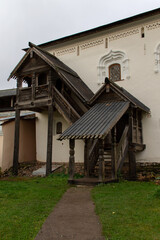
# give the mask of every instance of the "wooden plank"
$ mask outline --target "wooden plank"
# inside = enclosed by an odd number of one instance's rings
[[[18,167],[19,151],[19,139],[20,123],[20,110],[16,109],[15,114],[15,129],[14,142],[14,146],[13,161],[13,175],[16,175],[14,176],[18,175]]]
[[[130,109],[129,120],[129,149],[128,154],[129,152],[129,176],[130,180],[136,180],[136,158],[134,150],[134,146],[132,146],[133,140],[133,109]]]
[[[73,180],[74,178],[74,172],[75,170],[74,171],[75,159],[75,155],[74,157],[75,150],[74,152],[75,144],[75,140],[74,139],[70,139],[69,142],[70,151],[69,162],[69,180]]]
[[[132,148],[129,148],[129,179],[132,180],[136,180],[136,158],[135,153]]]
[[[47,153],[46,168],[46,175],[49,175],[52,171],[52,148],[53,132],[53,105],[49,105],[48,108],[48,131],[47,146]]]
[[[103,181],[105,177],[104,161],[104,141],[105,140],[101,139],[99,141],[99,181],[102,182],[103,182]]]
[[[32,101],[36,100],[35,99],[35,91],[36,79],[36,75],[34,72],[32,75]]]
[[[116,125],[113,129],[112,140],[112,158],[111,162],[112,174],[112,178],[116,179],[117,177],[117,173],[116,158],[117,160],[116,151],[117,153],[116,148]]]

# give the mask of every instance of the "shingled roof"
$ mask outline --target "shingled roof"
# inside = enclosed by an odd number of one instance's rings
[[[135,97],[125,89],[119,86],[119,85],[112,81],[107,78],[106,78],[108,82],[109,86],[110,84],[110,89],[112,90],[118,95],[122,98],[122,100],[131,102],[135,107],[137,107],[147,113],[150,113],[150,109]],[[106,91],[106,85],[104,84],[95,94],[90,100],[88,103],[91,105],[94,105],[96,102],[98,97],[105,91]]]
[[[19,69],[29,55],[31,51],[35,52],[38,56],[57,72],[57,73],[64,82],[68,85],[78,94],[82,101],[87,101],[93,97],[93,93],[89,88],[82,80],[75,71],[74,71],[56,57],[53,55],[44,50],[43,50],[32,43],[29,43],[30,47],[30,48],[15,68],[11,73],[8,79],[9,81],[11,77],[12,78],[16,78],[18,69]]]

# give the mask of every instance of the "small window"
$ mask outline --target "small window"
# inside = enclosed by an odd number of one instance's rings
[[[61,134],[62,132],[62,123],[60,122],[58,122],[56,126],[56,134]]]
[[[41,73],[40,75],[39,73],[38,80],[38,86],[47,84],[47,74],[45,73]]]
[[[143,26],[141,29],[141,38],[144,38],[145,37],[144,28]]]
[[[113,64],[109,66],[109,79],[114,82],[122,80],[121,79],[121,68],[120,64]]]
[[[108,38],[106,38],[105,41],[105,48],[108,48]]]

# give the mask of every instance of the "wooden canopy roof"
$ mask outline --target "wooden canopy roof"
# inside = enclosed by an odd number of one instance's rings
[[[116,102],[100,103],[96,104],[78,120],[62,134],[61,135],[58,140],[71,139],[86,139],[90,138],[94,139],[101,138],[105,138],[105,137],[108,133],[114,126],[119,120],[127,110],[129,106],[129,102],[125,102],[121,101],[122,102]]]
[[[62,80],[80,97],[83,102],[87,101],[93,97],[93,93],[89,88],[82,80],[75,71],[74,71],[56,57],[53,55],[44,50],[43,50],[32,43],[29,43],[30,47],[24,56],[11,73],[8,79],[9,80],[12,78],[17,78],[18,76],[18,72],[20,68],[24,63],[25,65],[25,61],[29,56],[31,52],[34,52],[36,54],[53,69],[54,69]]]
[[[88,104],[92,106],[93,105],[97,102],[97,100],[104,92],[109,95],[110,93],[111,92],[106,93],[106,85],[108,84],[111,91],[112,91],[123,101],[128,101],[134,106],[138,108],[147,113],[150,113],[150,109],[135,97],[133,95],[123,88],[119,86],[114,82],[106,78],[105,80],[106,82],[95,94],[90,100],[88,103]],[[107,99],[110,99],[108,100],[114,101],[114,100],[111,95],[111,97]]]

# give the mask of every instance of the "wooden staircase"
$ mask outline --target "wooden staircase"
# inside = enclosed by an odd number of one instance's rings
[[[57,109],[68,122],[73,123],[80,118],[80,116],[77,112],[70,104],[60,92],[54,87],[53,88],[52,92],[55,104],[55,106]]]
[[[104,152],[103,156],[104,162],[104,177],[105,181],[109,180],[109,181],[114,178],[115,179],[117,178],[117,173],[121,171],[122,168],[126,157],[128,152],[129,140],[128,142],[129,134],[129,128],[127,124],[126,127],[124,129],[121,137],[119,143],[114,144],[110,141],[104,144]],[[90,150],[89,155],[89,164],[90,168],[89,171],[89,175],[93,177],[97,177],[98,179],[99,173],[99,141],[97,140],[95,140]],[[116,177],[113,177],[112,167],[113,169],[113,162],[114,161]]]

